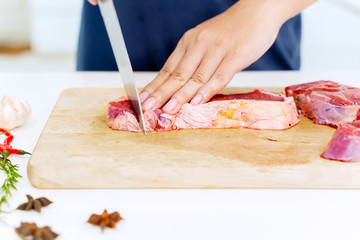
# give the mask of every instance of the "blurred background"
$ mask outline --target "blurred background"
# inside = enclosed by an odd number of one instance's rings
[[[59,71],[75,71],[75,57],[83,0],[0,0],[0,71]],[[304,71],[351,71],[360,70],[360,0],[321,0],[303,13],[302,69]]]

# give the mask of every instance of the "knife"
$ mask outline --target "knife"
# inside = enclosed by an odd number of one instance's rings
[[[100,0],[98,3],[102,17],[104,21],[105,25],[110,41],[114,55],[116,60],[117,66],[121,76],[127,96],[139,120],[139,125],[142,131],[146,134],[143,113],[140,101],[138,92],[135,84],[135,80],[131,64],[123,37],[120,25],[114,5],[113,0]]]

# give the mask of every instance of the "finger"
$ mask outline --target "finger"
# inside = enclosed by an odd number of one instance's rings
[[[238,62],[233,58],[225,58],[207,83],[202,87],[201,87],[197,93],[197,95],[201,95],[202,99],[198,104],[204,103],[208,101],[212,97],[226,87],[226,86],[232,79],[237,72],[237,66],[236,62]],[[195,96],[193,100],[197,97]]]
[[[164,103],[168,101],[172,95],[185,85],[185,84],[191,77],[195,71],[198,67],[204,55],[204,51],[202,47],[201,48],[197,47],[196,49],[188,49],[183,58],[180,62],[176,68],[166,81],[152,93],[150,95],[148,99],[144,102],[143,107],[146,110],[151,110],[162,107]],[[177,106],[176,98],[170,102],[168,108],[171,109]]]
[[[191,100],[202,86],[207,83],[218,67],[222,60],[223,56],[223,51],[219,48],[217,48],[212,51],[206,54],[201,63],[195,73],[187,83],[177,92],[173,95],[172,99],[176,98],[178,105],[171,110],[167,103],[163,108],[163,111],[170,114],[174,114],[178,112],[183,105]]]
[[[162,68],[159,72],[157,76],[147,85],[144,88],[139,95],[141,103],[144,103],[145,100],[149,98],[150,94],[152,93],[164,83],[171,75],[180,61],[183,57],[185,53],[184,47],[182,43],[180,41],[177,46],[170,56],[169,57]]]

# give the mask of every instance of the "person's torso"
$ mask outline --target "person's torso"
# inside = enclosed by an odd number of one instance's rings
[[[193,0],[189,1],[161,0],[146,1],[132,0],[114,0],[115,5],[131,62],[135,71],[158,71],[162,66],[175,47],[178,41],[186,31],[206,20],[219,14],[224,11],[237,1],[235,0]],[[101,16],[98,7],[94,7],[86,2],[84,4],[80,36],[79,40],[77,70],[117,70],[116,64]],[[300,64],[300,56],[301,20],[299,15],[284,24],[275,43],[263,57],[249,67],[248,70],[287,70],[298,69]]]

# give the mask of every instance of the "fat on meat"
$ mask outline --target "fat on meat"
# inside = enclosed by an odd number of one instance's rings
[[[297,124],[299,121],[295,103],[292,97],[287,97],[281,94],[258,90],[248,93],[225,95],[220,94],[213,97],[209,102],[198,105],[185,104],[177,114],[169,114],[165,113],[160,109],[156,109],[152,111],[145,111],[144,116],[146,131],[167,131],[179,129],[199,129],[222,128],[242,128],[263,129],[280,130],[287,129]],[[107,126],[115,130],[140,132],[139,123],[126,97],[120,97],[114,101],[110,102],[107,109]]]
[[[314,123],[318,124],[327,125],[335,127],[342,122],[351,122],[360,119],[360,89],[341,84],[331,81],[317,81],[313,82],[289,86],[285,88],[286,96],[293,96],[300,114],[304,115],[312,119]]]
[[[328,159],[341,161],[348,162],[360,162],[360,121],[353,121],[355,122],[344,123],[340,123],[326,149],[322,154],[321,157]]]

